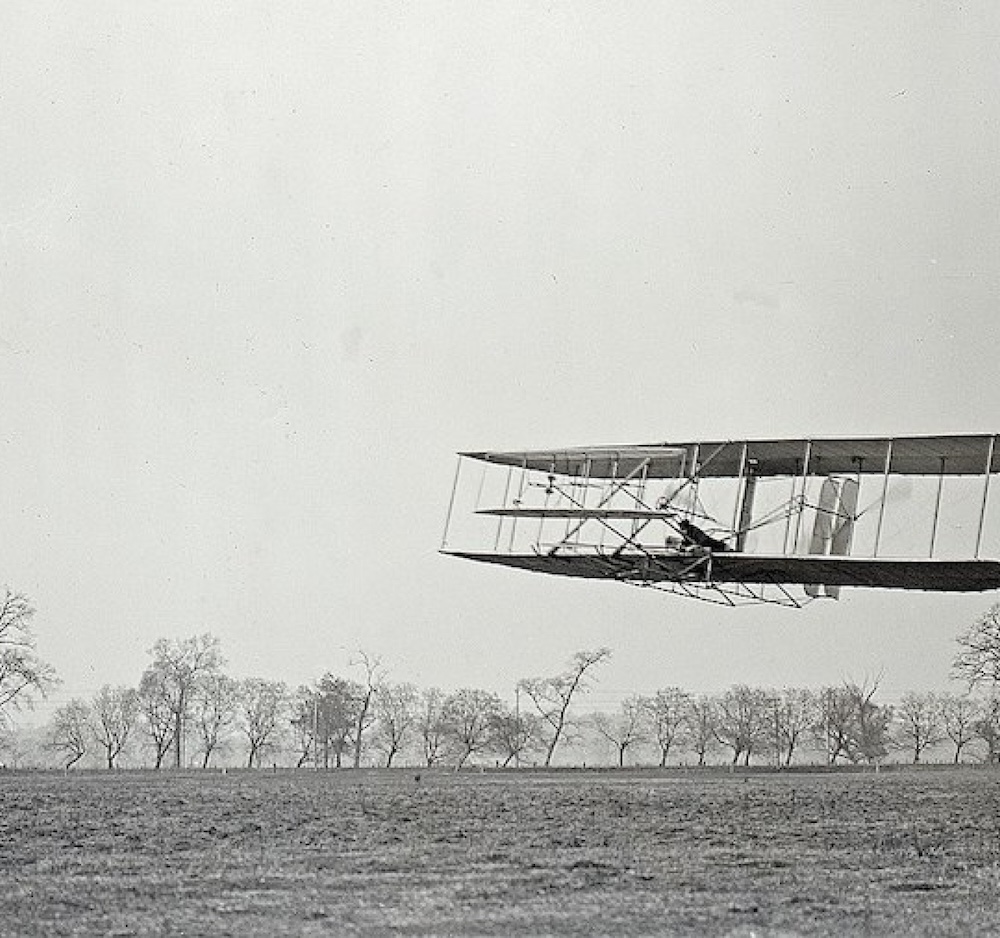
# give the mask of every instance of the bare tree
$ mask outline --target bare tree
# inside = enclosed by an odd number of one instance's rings
[[[735,685],[716,698],[716,712],[715,735],[721,744],[731,749],[733,753],[732,764],[736,765],[742,756],[745,765],[749,765],[752,754],[767,745],[770,738],[771,723],[770,715],[773,710],[772,697],[764,690],[743,685]]]
[[[624,767],[626,751],[646,739],[643,723],[646,711],[641,697],[631,696],[622,701],[617,714],[595,713],[592,719],[593,725],[599,735],[609,742],[616,750],[618,768]]]
[[[443,692],[437,688],[427,688],[421,694],[417,720],[422,744],[422,754],[425,765],[429,767],[436,765],[441,761],[446,737],[446,729],[443,712],[443,705],[446,698]]]
[[[966,683],[972,689],[986,685],[995,690],[1000,687],[1000,603],[993,605],[957,638],[960,649],[953,662],[953,675]]]
[[[353,735],[358,724],[358,714],[365,689],[355,681],[327,673],[317,683],[312,717],[314,721],[317,749],[322,754],[322,766],[329,769],[332,759],[336,768],[343,768],[344,758],[352,748]]]
[[[490,750],[493,745],[492,731],[496,715],[502,710],[502,704],[497,695],[486,691],[466,688],[449,695],[442,705],[442,717],[446,739],[456,758],[455,770],[460,769],[470,757],[477,753]]]
[[[817,697],[811,690],[803,688],[783,688],[773,699],[776,744],[778,751],[776,760],[779,765],[790,766],[796,750],[802,739],[815,724],[817,716]]]
[[[845,683],[845,691],[853,713],[850,736],[848,741],[847,756],[853,763],[866,762],[876,765],[888,753],[889,731],[893,715],[892,707],[878,704],[875,700],[881,678],[865,679],[860,683],[849,681]]]
[[[1000,764],[1000,697],[993,696],[983,702],[977,719],[974,725],[976,735],[986,744],[987,750],[985,760],[988,764]]]
[[[716,725],[718,718],[718,709],[715,701],[711,696],[704,695],[691,699],[687,708],[685,742],[688,749],[697,755],[699,767],[705,765],[708,752],[717,745]]]
[[[106,766],[110,770],[115,769],[115,761],[124,749],[132,733],[139,715],[139,695],[135,689],[123,686],[115,687],[104,685],[94,698],[90,707],[92,732],[99,745],[103,750]]]
[[[507,768],[512,762],[518,766],[521,760],[536,747],[540,728],[540,718],[531,713],[523,713],[518,709],[510,709],[505,707],[493,716],[492,737],[497,754],[501,757],[501,765]]]
[[[406,746],[416,726],[420,696],[415,686],[409,683],[386,683],[381,686],[375,700],[375,712],[377,720],[374,732],[374,744],[386,757],[386,768],[391,767],[394,759]]]
[[[167,753],[173,744],[175,722],[170,689],[165,675],[158,670],[148,669],[141,676],[139,688],[139,705],[144,728],[154,751],[154,768],[160,769]]]
[[[903,695],[895,712],[897,720],[897,736],[900,746],[912,753],[913,764],[919,763],[925,750],[944,739],[941,702],[934,693],[909,692]]]
[[[275,747],[281,728],[284,724],[288,699],[288,690],[284,682],[267,680],[260,678],[247,678],[239,683],[239,703],[238,720],[239,726],[247,741],[248,747],[247,768],[259,767],[263,755]]]
[[[198,682],[210,675],[218,672],[224,664],[218,638],[208,633],[185,639],[159,639],[150,651],[153,660],[146,673],[152,673],[158,677],[173,719],[174,766],[179,769],[183,762],[183,747],[190,710]]]
[[[691,699],[690,694],[677,687],[669,687],[658,690],[653,696],[641,698],[641,703],[647,718],[650,735],[658,747],[660,756],[659,763],[660,767],[666,766],[669,753],[685,728]]]
[[[6,710],[15,708],[22,704],[31,705],[36,694],[43,696],[57,681],[54,669],[40,659],[36,652],[36,643],[31,624],[35,610],[26,596],[6,588],[0,600],[0,720]]]
[[[290,705],[290,724],[292,728],[297,761],[296,768],[300,768],[312,759],[316,765],[316,728],[318,704],[318,698],[314,689],[303,685],[296,690]]]
[[[363,651],[359,651],[356,658],[350,663],[362,671],[363,679],[359,685],[362,690],[358,698],[353,735],[353,766],[358,769],[361,763],[365,734],[376,718],[374,702],[380,686],[384,679],[384,670],[379,657],[371,655]]]
[[[856,719],[855,700],[845,686],[829,686],[821,689],[817,695],[817,706],[816,721],[813,728],[815,737],[825,754],[827,765],[834,765],[840,757],[847,759],[855,729]]]
[[[214,753],[224,748],[226,741],[226,732],[235,722],[240,703],[240,683],[233,678],[221,673],[206,674],[196,685],[193,694],[190,720],[202,755],[201,768],[207,769]]]
[[[964,748],[976,738],[975,725],[980,713],[979,703],[967,695],[956,695],[948,693],[940,696],[942,729],[945,735],[954,745],[953,764],[959,764]]]
[[[585,692],[587,688],[588,671],[608,659],[612,653],[609,648],[603,647],[595,650],[576,652],[571,659],[570,665],[560,674],[553,677],[524,679],[519,684],[519,689],[529,697],[549,732],[544,761],[546,767],[550,766],[556,748],[571,725],[569,718],[570,706],[578,692]]]
[[[86,754],[92,736],[90,721],[90,710],[86,702],[75,697],[56,710],[53,715],[49,731],[48,747],[63,754],[67,760],[64,767],[67,771]]]

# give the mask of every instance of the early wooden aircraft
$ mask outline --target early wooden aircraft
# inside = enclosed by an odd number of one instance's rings
[[[770,602],[798,606],[821,596],[836,598],[841,587],[942,591],[980,591],[1000,588],[1000,561],[982,557],[984,545],[995,533],[988,510],[990,479],[1000,471],[998,435],[967,434],[918,437],[712,441],[459,454],[442,549],[445,554],[543,573],[618,581],[732,605],[744,602]],[[476,531],[456,532],[455,509],[470,495],[462,473],[467,462],[481,469],[469,518],[480,523]],[[475,537],[473,548],[451,546],[458,535]]]

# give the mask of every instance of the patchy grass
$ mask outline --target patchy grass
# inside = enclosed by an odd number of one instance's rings
[[[714,772],[419,773],[404,771],[238,773],[0,774],[0,933],[24,935],[549,935],[995,935],[1000,916],[1000,772],[966,770],[869,774],[730,775]]]

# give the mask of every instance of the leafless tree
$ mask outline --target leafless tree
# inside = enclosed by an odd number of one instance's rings
[[[569,665],[561,674],[552,677],[523,679],[519,684],[519,688],[531,701],[549,732],[544,761],[546,767],[550,766],[555,750],[571,725],[569,717],[570,706],[577,694],[585,692],[588,686],[588,672],[611,656],[610,648],[601,647],[595,650],[575,652]]]
[[[646,739],[645,728],[643,724],[646,711],[641,697],[631,696],[622,701],[616,714],[595,713],[592,719],[593,725],[598,734],[611,744],[616,750],[618,767],[624,767],[626,752]]]
[[[483,690],[466,688],[457,691],[446,698],[442,706],[442,718],[447,742],[456,759],[455,770],[460,769],[473,754],[491,750],[493,746],[492,732],[496,715],[502,710],[502,704],[497,695]]]
[[[408,683],[384,683],[380,688],[375,700],[376,725],[374,731],[374,745],[385,755],[387,768],[392,766],[395,757],[404,750],[416,726],[420,697],[415,685]]]
[[[718,717],[716,701],[710,696],[702,695],[691,699],[687,707],[686,720],[686,729],[684,740],[688,749],[697,755],[699,766],[705,766],[707,754],[717,745],[716,725]]]
[[[36,643],[31,623],[36,611],[24,594],[5,589],[0,600],[0,720],[4,717],[6,711],[23,704],[30,705],[36,694],[43,696],[57,681],[54,669],[40,659],[36,652]]]
[[[213,754],[225,747],[227,731],[235,722],[240,703],[240,683],[233,678],[221,673],[206,674],[196,685],[193,694],[190,720],[202,755],[201,768],[208,769]]]
[[[647,719],[650,735],[658,747],[660,756],[659,763],[660,767],[666,766],[669,754],[686,726],[691,699],[690,694],[677,687],[668,687],[656,691],[654,695],[641,698],[641,703]]]
[[[508,767],[512,762],[516,765],[536,748],[540,730],[540,719],[534,713],[523,713],[518,710],[505,707],[494,715],[492,730],[492,737],[496,751],[503,767]]]
[[[976,738],[975,725],[980,713],[979,703],[967,695],[956,695],[948,693],[940,696],[942,729],[945,735],[954,745],[953,763],[958,764],[961,760],[962,751]]]
[[[854,699],[845,686],[829,686],[821,689],[817,695],[817,706],[816,721],[813,728],[815,737],[825,753],[827,765],[835,765],[839,758],[848,758],[856,723],[856,708]]]
[[[790,766],[795,753],[803,738],[815,724],[817,716],[817,697],[811,690],[804,688],[784,688],[772,697],[776,747],[778,751],[776,761],[779,765]]]
[[[122,686],[114,687],[105,684],[95,696],[90,707],[92,733],[103,751],[106,767],[110,770],[115,769],[115,761],[123,751],[131,735],[139,716],[139,695],[135,689]]]
[[[898,706],[895,710],[897,737],[900,746],[912,753],[913,764],[919,763],[925,751],[945,738],[942,722],[942,709],[941,702],[937,695],[929,692],[910,692],[903,695]]]
[[[892,707],[878,704],[875,700],[881,678],[865,679],[860,683],[849,681],[845,683],[844,688],[853,712],[853,719],[850,736],[848,740],[847,756],[853,763],[866,762],[876,765],[887,754],[890,737],[890,726],[893,716]]]
[[[288,700],[288,690],[284,682],[255,678],[248,678],[239,682],[239,699],[238,724],[247,741],[248,749],[247,768],[258,767],[264,755],[276,746],[281,729],[284,725]]]
[[[185,639],[159,639],[150,651],[153,660],[146,673],[152,673],[158,678],[173,718],[174,766],[179,769],[183,763],[183,746],[193,698],[199,681],[220,670],[224,663],[218,638],[208,633]]]
[[[380,686],[384,680],[384,670],[380,658],[369,654],[363,651],[359,651],[351,664],[362,672],[363,677],[359,685],[362,690],[358,697],[353,734],[353,764],[355,769],[360,767],[366,731],[376,721],[375,700]]]
[[[442,759],[446,734],[443,712],[443,705],[446,698],[443,692],[437,688],[426,688],[421,693],[417,721],[422,744],[422,754],[425,765],[430,767],[439,763]]]
[[[736,765],[742,756],[745,765],[749,765],[753,753],[767,746],[770,738],[772,703],[772,698],[765,690],[744,685],[735,685],[715,699],[716,711],[715,736],[721,744],[731,749],[733,753],[732,764]]]
[[[329,768],[332,760],[337,769],[343,767],[345,757],[352,749],[354,734],[358,724],[358,715],[365,689],[355,681],[327,673],[317,683],[312,717],[314,721],[317,748],[321,754],[323,768]]]
[[[90,710],[86,702],[75,697],[56,710],[52,718],[49,732],[48,747],[63,754],[67,760],[64,767],[67,771],[87,753],[92,736],[90,721]]]
[[[982,703],[977,720],[974,725],[975,733],[986,745],[987,749],[985,761],[990,764],[1000,764],[1000,697],[992,696]]]
[[[1000,603],[993,605],[957,638],[960,649],[953,662],[953,675],[967,684],[971,690],[986,685],[994,691],[1000,688]]]
[[[175,721],[170,689],[165,675],[159,670],[147,669],[141,676],[139,688],[139,705],[144,728],[154,751],[154,767],[160,770],[167,753],[173,745]]]

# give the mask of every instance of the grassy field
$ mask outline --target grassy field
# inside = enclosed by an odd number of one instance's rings
[[[0,774],[0,932],[19,935],[766,935],[996,935],[1000,929],[1000,772],[967,769],[873,774],[728,774],[717,772],[420,773],[401,771],[246,773]]]

